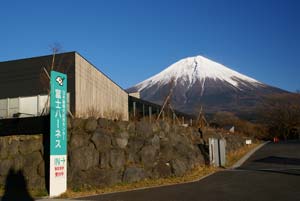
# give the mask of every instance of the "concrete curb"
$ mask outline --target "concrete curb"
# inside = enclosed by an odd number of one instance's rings
[[[244,162],[245,164],[245,161],[249,159],[254,153],[267,144],[271,142],[269,141],[267,141],[263,143],[258,146],[249,152],[237,162],[230,168],[228,169],[236,169],[240,167]]]

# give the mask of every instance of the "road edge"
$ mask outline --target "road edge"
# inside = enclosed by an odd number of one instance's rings
[[[267,141],[259,145],[250,151],[238,161],[232,166],[228,169],[236,169],[238,168],[243,164],[257,151],[267,144],[271,142],[269,141]]]
[[[158,186],[142,187],[134,189],[117,191],[116,192],[112,192],[97,194],[100,195],[106,195],[119,193],[123,193],[132,191],[136,191],[150,189],[164,187],[179,185],[183,185],[185,184],[198,182],[205,179],[210,176],[220,171],[217,171],[216,171],[203,176],[197,179],[180,183],[174,184],[166,184]],[[228,169],[234,169],[239,167],[251,156],[257,151],[265,145],[269,143],[269,141],[268,141],[259,145],[250,151],[237,162],[231,167]],[[92,196],[97,196],[95,195],[88,195],[86,196],[80,196],[71,198],[67,198],[67,200],[74,199],[78,199],[87,197]],[[226,169],[222,170],[221,171],[226,171]]]

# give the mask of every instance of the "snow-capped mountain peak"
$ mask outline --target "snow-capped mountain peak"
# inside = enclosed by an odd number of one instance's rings
[[[194,57],[189,57],[178,61],[161,72],[138,84],[128,89],[127,92],[131,93],[136,92],[140,92],[140,97],[145,100],[159,104],[163,104],[164,99],[170,92],[171,87],[173,87],[171,100],[173,105],[178,110],[189,114],[198,115],[200,105],[204,107],[206,112],[212,114],[219,111],[227,111],[239,114],[248,115],[251,111],[256,109],[256,104],[262,101],[266,95],[277,93],[286,93],[286,92],[275,87],[269,86],[247,76],[237,72],[219,63],[213,61],[202,56],[198,56]],[[173,85],[171,84],[174,79]]]
[[[203,87],[204,87],[206,79],[210,79],[224,81],[236,88],[239,88],[240,83],[246,82],[252,85],[263,84],[258,81],[254,79],[244,75],[232,70],[221,64],[213,61],[202,56],[197,56],[193,57],[189,57],[178,61],[167,68],[161,72],[140,83],[136,85],[139,91],[143,90],[145,87],[149,87],[156,84],[164,84],[169,83],[171,79],[174,79],[175,83],[178,81],[184,82],[190,86],[194,84],[197,80],[201,82]],[[239,82],[242,80],[243,82]]]

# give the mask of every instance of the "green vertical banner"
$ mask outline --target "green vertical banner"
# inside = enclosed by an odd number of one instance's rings
[[[50,85],[51,83],[50,92],[50,187],[50,197],[58,196],[66,191],[67,185],[67,78],[66,74],[60,73],[55,71],[51,71],[51,78]]]

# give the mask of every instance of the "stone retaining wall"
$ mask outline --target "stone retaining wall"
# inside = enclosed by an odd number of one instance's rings
[[[173,126],[165,122],[153,123],[151,124],[146,121],[140,121],[135,123],[129,122],[114,122],[102,119],[97,120],[93,119],[84,120],[80,119],[75,119],[70,127],[69,156],[70,165],[68,174],[69,186],[78,187],[83,186],[105,186],[123,182],[129,183],[141,180],[145,178],[156,178],[172,176],[172,175],[179,176],[198,165],[204,164],[204,159],[194,139],[199,135],[192,129],[178,126]]]
[[[41,189],[45,188],[45,172],[43,154],[43,150],[42,135],[37,135],[33,136],[14,136],[0,137],[0,185],[4,186],[6,182],[6,178],[9,172],[13,173],[20,170],[24,176],[27,182],[28,188],[37,188]]]
[[[97,119],[91,118],[87,119],[75,119],[68,122],[68,187],[74,188],[87,187],[100,187],[107,186],[123,182],[128,183],[139,181],[146,178],[157,178],[173,176],[180,176],[197,166],[205,164],[205,154],[198,146],[210,137],[225,137],[227,141],[227,150],[229,151],[237,149],[244,144],[244,138],[232,135],[226,135],[210,130],[204,130],[204,141],[200,139],[197,129],[193,128],[174,125],[162,121],[153,123],[147,121],[131,122],[116,122],[104,119]],[[43,135],[35,135],[33,136],[14,136],[0,137],[0,185],[5,185],[5,181],[10,169],[19,170],[24,174],[29,189],[45,189],[45,167],[43,139]]]

